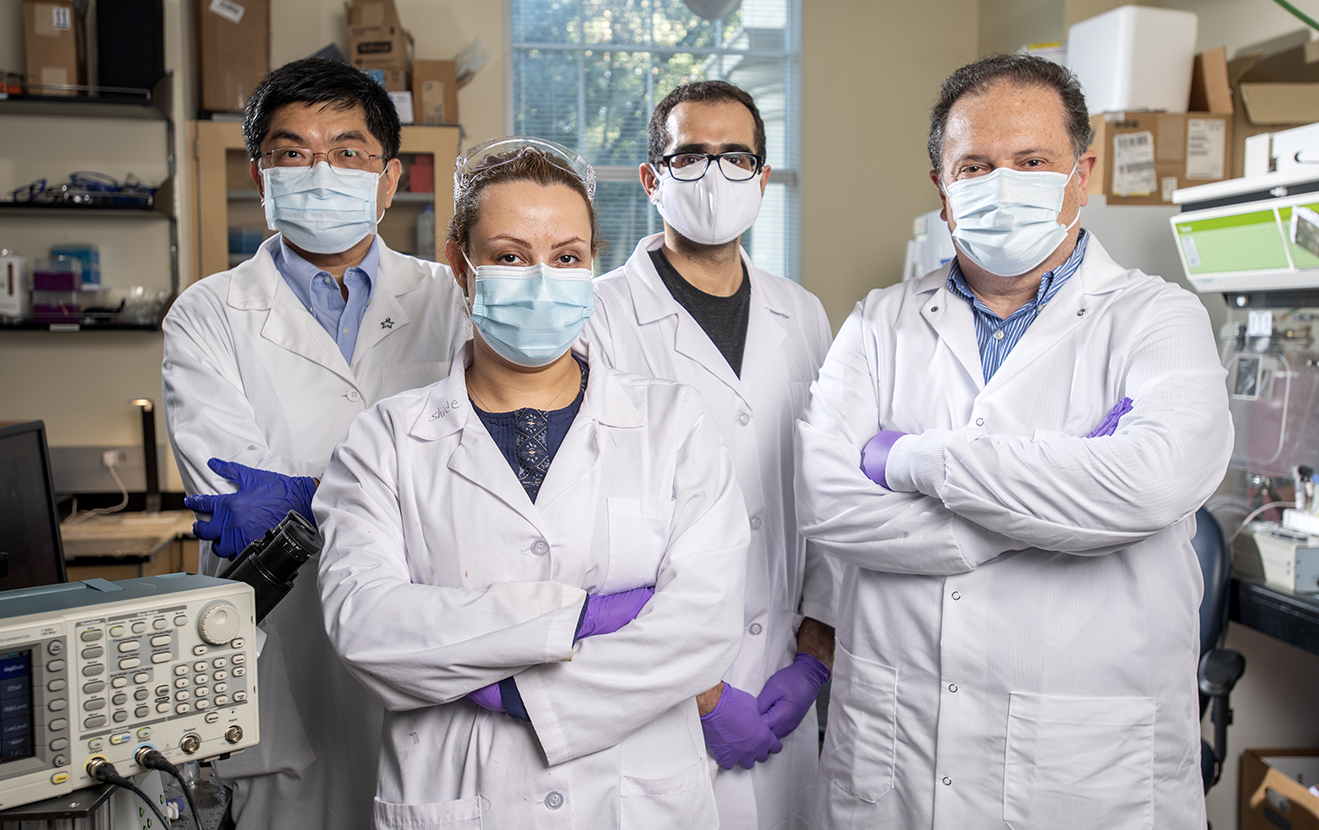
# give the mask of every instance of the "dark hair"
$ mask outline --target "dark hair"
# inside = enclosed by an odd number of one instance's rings
[[[1075,156],[1079,158],[1090,145],[1092,134],[1087,106],[1079,83],[1074,74],[1065,67],[1052,61],[1032,55],[1001,54],[988,57],[962,67],[947,78],[941,87],[939,99],[931,111],[931,125],[926,147],[935,170],[941,171],[942,155],[947,121],[952,107],[964,97],[982,94],[998,82],[1028,87],[1042,87],[1054,90],[1061,99]]]
[[[361,70],[340,62],[321,58],[306,58],[291,62],[269,73],[254,90],[248,102],[242,126],[244,142],[250,159],[258,159],[275,111],[290,104],[323,104],[339,110],[362,108],[368,130],[381,145],[385,159],[397,157],[401,141],[401,129],[397,111],[384,88]]]
[[[489,186],[505,182],[528,181],[544,186],[559,184],[570,188],[581,196],[588,209],[591,235],[590,244],[593,257],[599,249],[597,215],[584,182],[565,162],[534,147],[523,147],[518,150],[492,155],[482,159],[478,167],[465,177],[465,185],[461,193],[455,200],[453,215],[450,222],[448,238],[456,243],[464,250],[469,250],[470,230],[479,220],[482,194]]]
[[[725,81],[708,80],[689,83],[676,87],[654,108],[649,123],[648,161],[653,165],[659,164],[671,137],[667,129],[667,120],[672,110],[679,104],[688,101],[741,103],[751,112],[754,122],[754,151],[764,158],[766,141],[764,123],[752,97],[742,89]]]

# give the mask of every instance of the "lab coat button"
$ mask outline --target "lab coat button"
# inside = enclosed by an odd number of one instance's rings
[[[952,779],[946,776],[942,778],[942,783],[946,786],[950,786],[952,783]]]
[[[955,601],[960,600],[961,596],[960,592],[956,591],[952,591],[951,598]]]
[[[361,397],[360,393],[355,389],[350,389],[346,396],[349,401],[354,402],[358,402]]]
[[[1077,311],[1077,316],[1079,317],[1083,317],[1086,312],[1086,308],[1082,308]]]
[[[548,553],[549,549],[549,545],[543,540],[538,540],[532,544],[532,552],[538,556],[542,556]]]
[[[749,632],[753,635],[760,635],[763,630],[763,626],[759,623],[752,623],[749,628]]]
[[[745,426],[749,424],[751,419],[750,415],[746,413],[742,413],[738,418],[739,425]]]
[[[976,421],[976,425],[979,426],[983,426],[984,424],[984,419],[982,418],[977,418]]]
[[[956,693],[958,690],[958,686],[955,684],[950,684],[948,688],[951,693]]]
[[[546,795],[545,804],[549,809],[556,810],[563,806],[564,801],[564,797],[559,791],[552,791]]]
[[[750,526],[752,530],[757,530],[761,528],[762,524],[762,519],[758,516],[750,518]]]

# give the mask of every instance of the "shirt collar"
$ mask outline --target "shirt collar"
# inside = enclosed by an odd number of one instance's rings
[[[1089,237],[1088,233],[1083,227],[1079,232],[1076,245],[1067,260],[1061,265],[1043,275],[1035,298],[1028,306],[1044,305],[1079,268],[1085,254]],[[949,290],[966,301],[977,309],[989,311],[988,306],[983,306],[970,289],[960,268],[958,257],[951,259],[947,285]]]
[[[281,233],[279,243],[272,252],[275,265],[279,272],[290,286],[304,307],[311,307],[311,288],[316,277],[327,272],[310,263],[289,246]],[[367,282],[368,289],[373,286],[380,262],[380,239],[378,233],[361,263],[348,269],[346,274],[355,271],[360,272]]]

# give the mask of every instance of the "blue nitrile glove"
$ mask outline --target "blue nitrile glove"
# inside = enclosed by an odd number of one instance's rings
[[[713,710],[700,718],[707,749],[722,768],[727,770],[739,765],[750,770],[756,762],[765,762],[769,755],[782,751],[782,743],[761,717],[756,699],[746,692],[725,683],[721,696]]]
[[[816,658],[804,652],[798,652],[793,663],[772,675],[757,698],[758,707],[763,720],[776,736],[781,739],[794,731],[818,696],[821,689],[831,676],[830,670]]]
[[[198,538],[215,542],[213,550],[219,557],[232,558],[281,522],[290,510],[295,510],[315,526],[311,503],[316,490],[316,482],[311,477],[293,477],[211,457],[207,464],[212,471],[238,485],[237,492],[226,494],[202,494],[187,496],[184,501],[185,507],[196,512],[212,514],[211,521],[195,521],[193,532]]]
[[[861,464],[862,471],[870,480],[884,488],[889,490],[885,475],[885,471],[888,457],[894,443],[906,434],[898,431],[884,430],[872,437],[862,449]]]
[[[506,710],[502,700],[499,684],[495,683],[479,689],[468,694],[467,698],[483,708],[503,714]]]
[[[1125,396],[1105,417],[1088,437],[1092,438],[1108,436],[1112,435],[1116,430],[1121,417],[1131,411],[1133,402],[1131,398]]]
[[[575,640],[596,635],[613,633],[634,619],[641,611],[654,593],[654,587],[644,587],[607,595],[589,595],[584,605]]]

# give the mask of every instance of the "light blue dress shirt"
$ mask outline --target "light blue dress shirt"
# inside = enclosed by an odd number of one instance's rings
[[[969,303],[974,313],[984,381],[988,382],[1040,312],[1079,268],[1084,257],[1088,241],[1088,233],[1082,228],[1073,252],[1062,265],[1043,275],[1035,299],[1016,310],[1005,320],[1001,318],[971,292],[961,271],[957,258],[953,258],[947,282],[949,290]]]
[[[351,364],[356,340],[380,262],[380,241],[377,235],[361,264],[350,268],[345,272],[344,283],[349,290],[346,302],[334,277],[329,273],[314,266],[289,247],[282,237],[273,257],[276,268],[304,307],[309,311],[336,343],[346,362]]]

